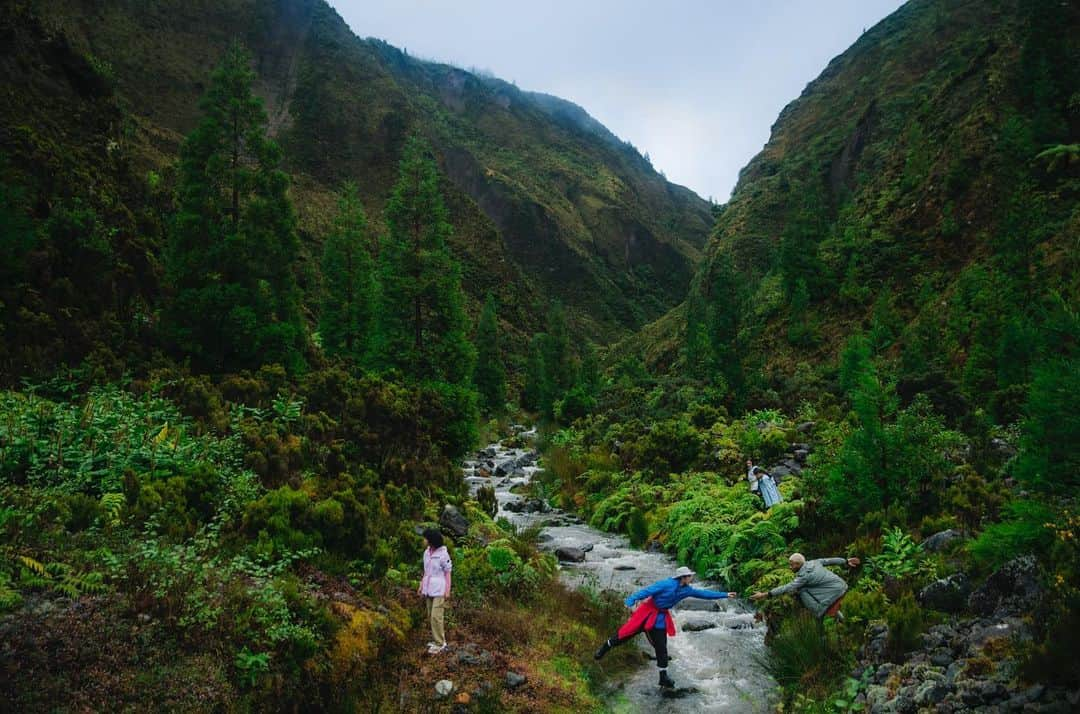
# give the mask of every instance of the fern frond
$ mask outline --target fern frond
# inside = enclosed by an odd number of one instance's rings
[[[16,558],[26,569],[40,576],[45,577],[46,575],[46,566],[40,562],[27,556],[21,556],[21,555]]]

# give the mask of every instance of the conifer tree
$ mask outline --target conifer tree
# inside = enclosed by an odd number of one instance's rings
[[[482,409],[489,414],[498,413],[504,406],[506,393],[505,370],[500,353],[495,297],[489,293],[479,319],[475,340],[478,356],[474,376],[474,383],[478,392]]]
[[[173,220],[166,257],[168,278],[173,292],[164,312],[166,330],[180,348],[204,367],[220,370],[250,367],[275,360],[294,370],[301,367],[304,330],[299,308],[299,294],[293,270],[299,248],[294,211],[287,194],[289,178],[279,167],[282,151],[266,137],[266,115],[261,102],[252,92],[253,74],[250,55],[241,45],[233,45],[211,76],[211,84],[200,103],[204,118],[181,146],[178,185],[178,209]]]
[[[325,243],[322,261],[322,271],[324,286],[320,324],[320,333],[324,348],[328,354],[347,358],[359,363],[363,361],[370,346],[374,325],[374,302],[376,298],[376,289],[373,258],[370,253],[369,230],[366,216],[355,184],[345,183],[339,201],[339,211],[332,230]]]
[[[525,382],[522,395],[522,405],[527,409],[540,412],[550,416],[554,399],[554,387],[549,380],[549,371],[545,363],[546,344],[548,336],[542,333],[534,336],[531,341],[526,366]]]
[[[546,336],[542,343],[544,347],[544,362],[547,373],[547,380],[559,394],[570,389],[576,379],[576,372],[570,344],[570,339],[565,310],[561,303],[557,301],[552,304],[547,316],[547,328]]]
[[[460,266],[451,256],[446,242],[452,230],[440,191],[436,167],[427,143],[415,135],[407,141],[399,167],[399,177],[386,207],[387,235],[379,256],[380,305],[378,323],[380,363],[385,367],[400,369],[408,378],[418,381],[440,381],[455,385],[466,385],[472,377],[476,351],[467,339]]]

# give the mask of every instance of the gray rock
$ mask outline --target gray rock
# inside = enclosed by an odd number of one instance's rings
[[[956,573],[945,578],[939,579],[929,584],[919,592],[918,597],[919,602],[926,607],[939,611],[953,613],[960,612],[964,607],[971,590],[968,580],[964,573]]]
[[[812,421],[809,421],[798,424],[795,428],[797,432],[802,433],[808,433],[812,431],[816,427],[816,423]]]
[[[555,554],[558,560],[562,562],[583,562],[586,558],[586,554],[582,549],[564,546],[556,549]]]
[[[645,551],[649,553],[658,553],[663,552],[663,545],[659,540],[653,539],[648,542],[646,546]]]
[[[963,539],[962,533],[952,529],[948,529],[936,533],[923,540],[921,544],[924,550],[931,552],[939,552],[951,543],[955,541]]]
[[[949,667],[955,660],[951,650],[944,648],[938,648],[933,651],[930,656],[930,661],[933,665],[941,667]]]
[[[440,527],[448,532],[455,537],[459,538],[465,536],[468,531],[469,525],[468,521],[462,513],[453,505],[447,504],[440,515],[439,522]]]
[[[595,545],[591,543],[582,545],[581,550],[586,553],[593,551]]]
[[[810,452],[805,449],[795,449],[793,453],[794,459],[801,464],[806,464]]]
[[[896,665],[889,663],[884,663],[876,668],[873,678],[874,683],[882,685],[886,682],[896,668]]]
[[[996,621],[991,621],[974,625],[962,639],[962,647],[970,654],[975,654],[988,640],[1003,638],[1011,639],[1017,641],[1029,641],[1032,637],[1031,627],[1019,618],[1011,617]]]
[[[957,692],[960,699],[965,705],[972,707],[980,705],[996,703],[1007,695],[1007,690],[1003,685],[997,682],[982,680],[967,680],[958,685]]]
[[[444,698],[450,695],[454,689],[454,685],[452,681],[444,679],[438,681],[435,685],[435,690],[438,697]]]
[[[1037,561],[1030,555],[1010,560],[987,579],[986,583],[972,593],[968,600],[968,606],[974,613],[986,616],[1002,617],[1027,614],[1038,608],[1043,596],[1043,589],[1039,582]]]
[[[516,689],[522,686],[527,682],[527,678],[523,675],[512,671],[507,671],[505,677],[505,682],[508,689]]]
[[[718,626],[715,622],[702,618],[692,618],[680,624],[680,629],[687,632],[696,632],[715,628]]]
[[[618,565],[614,566],[613,570],[618,571],[631,571],[636,570],[636,566],[626,565]]]
[[[926,681],[917,686],[914,698],[915,704],[921,707],[932,706],[937,704],[944,700],[949,693],[949,688],[946,684],[936,681]]]

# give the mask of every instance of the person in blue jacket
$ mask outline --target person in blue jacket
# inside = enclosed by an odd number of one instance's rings
[[[669,610],[684,598],[720,599],[737,597],[735,592],[718,592],[693,588],[690,584],[697,573],[683,566],[678,568],[672,577],[661,580],[626,597],[625,603],[628,608],[638,603],[642,603],[615,635],[607,639],[595,653],[594,658],[599,660],[612,648],[630,640],[643,631],[655,651],[659,675],[659,686],[673,689],[675,685],[667,672],[668,662],[667,637],[675,633],[674,618]]]

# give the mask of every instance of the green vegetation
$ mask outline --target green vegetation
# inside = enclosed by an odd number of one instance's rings
[[[298,290],[293,271],[299,248],[292,205],[287,195],[288,177],[279,167],[282,151],[265,136],[267,119],[261,100],[254,96],[250,52],[234,44],[212,76],[210,86],[200,105],[204,118],[182,146],[177,189],[178,209],[174,217],[165,261],[172,297],[165,305],[166,328],[184,354],[192,356],[200,366],[221,372],[225,367],[254,367],[264,361],[282,362],[295,371],[303,366],[304,327],[301,321]]]

